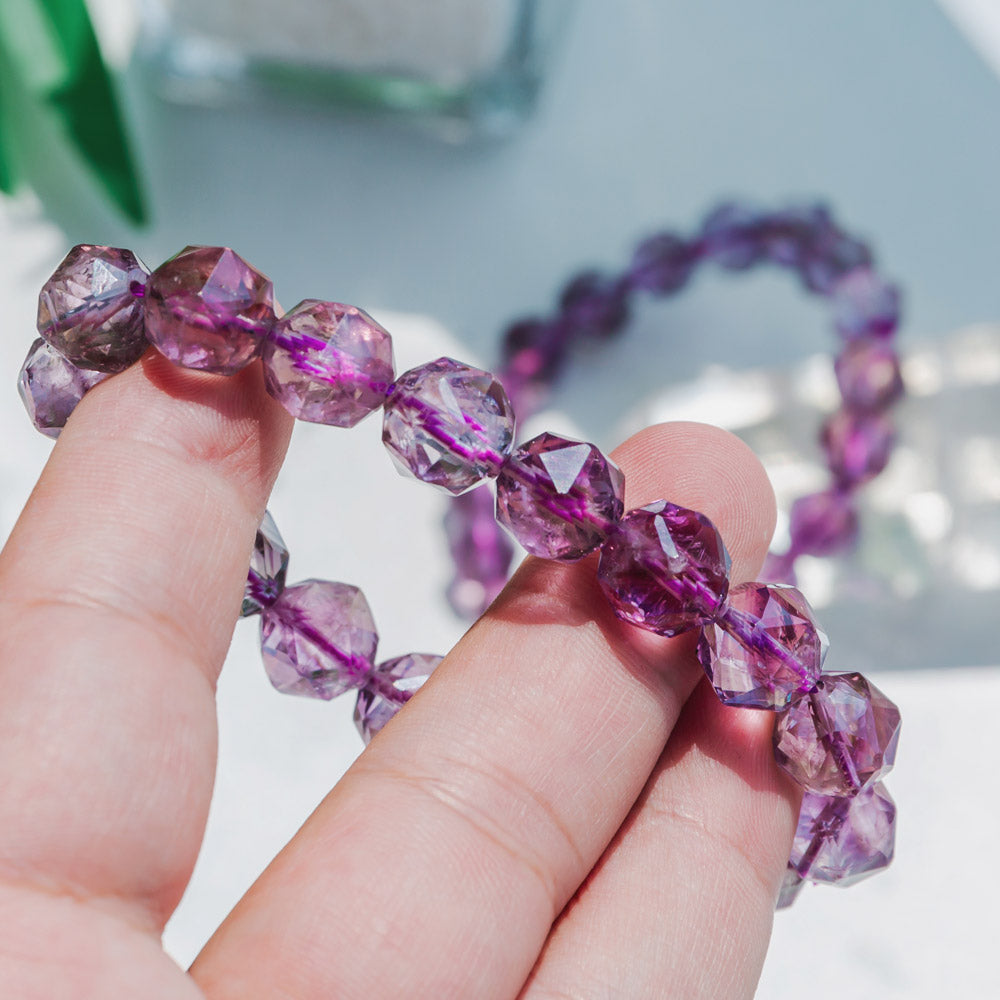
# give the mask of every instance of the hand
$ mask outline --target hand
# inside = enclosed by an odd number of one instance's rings
[[[236,619],[252,540],[289,437],[291,420],[265,393],[257,364],[229,380],[176,369],[153,354],[88,394],[66,428],[0,559],[0,992],[13,1000],[189,1000],[378,1000],[382,998],[735,998],[753,995],[797,813],[796,791],[771,760],[771,715],[723,708],[702,679],[690,636],[668,641],[617,622],[595,583],[593,558],[575,566],[528,560],[487,615],[463,638],[410,705],[376,738],[218,930],[187,974],[160,950],[159,934],[188,882],[204,829],[216,764],[214,687]],[[734,556],[733,581],[754,578],[773,528],[773,497],[760,465],[738,440],[710,427],[674,424],[653,428],[631,439],[614,454],[628,477],[627,509],[663,497],[702,511],[715,521]]]

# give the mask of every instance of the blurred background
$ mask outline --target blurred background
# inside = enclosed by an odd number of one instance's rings
[[[991,626],[1000,601],[1000,197],[1000,10],[987,0],[845,0],[829,6],[783,0],[682,2],[567,0],[440,0],[436,3],[334,0],[87,0],[121,113],[108,112],[106,83],[80,22],[54,42],[34,16],[35,0],[3,0],[0,27],[0,182],[6,165],[12,195],[0,201],[0,358],[11,389],[0,395],[0,530],[5,538],[49,450],[22,413],[12,382],[33,335],[36,292],[73,242],[130,246],[152,267],[188,243],[229,244],[270,276],[285,307],[309,295],[361,304],[393,332],[399,370],[442,353],[493,365],[504,325],[520,316],[548,312],[569,276],[588,267],[622,270],[639,238],[668,227],[688,235],[712,206],[732,197],[771,209],[824,201],[846,230],[871,242],[880,272],[900,282],[905,297],[900,349],[911,394],[898,412],[901,442],[888,470],[866,493],[860,550],[851,557],[805,564],[800,578],[832,638],[831,669],[863,669],[899,704],[905,719],[899,764],[888,782],[901,811],[895,866],[849,892],[807,888],[792,912],[780,913],[759,996],[918,998],[1000,996],[992,951],[998,878],[987,863],[999,822],[991,726],[1000,707],[1000,656]],[[736,275],[704,269],[681,297],[642,305],[623,338],[579,353],[538,425],[611,446],[640,424],[671,417],[707,420],[741,432],[766,460],[782,505],[825,481],[814,429],[836,402],[829,309],[774,269]],[[380,626],[383,654],[447,649],[463,630],[442,597],[449,570],[439,523],[445,501],[397,478],[378,446],[379,426],[368,420],[350,434],[300,424],[271,508],[292,550],[291,577],[328,576],[363,586]],[[314,704],[273,694],[260,667],[253,623],[240,623],[220,688],[221,742],[218,791],[195,880],[167,932],[167,948],[184,963],[360,750],[348,703]],[[86,80],[85,93],[66,96],[70,79]],[[808,956],[823,949],[823,976]]]

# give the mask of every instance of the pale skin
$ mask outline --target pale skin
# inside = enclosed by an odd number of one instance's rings
[[[161,950],[160,936],[190,877],[204,829],[216,765],[215,685],[237,617],[251,543],[291,432],[292,420],[265,394],[258,364],[227,380],[181,370],[152,355],[93,391],[77,407],[0,558],[0,985],[10,1000],[266,1000],[726,998],[752,997],[764,956],[799,802],[794,787],[772,762],[770,714],[723,708],[704,682],[689,638],[665,640],[618,622],[595,584],[593,559],[571,566],[528,560],[490,611],[461,640],[422,691],[366,750],[219,928],[189,971],[180,970]],[[663,498],[700,510],[716,523],[733,554],[733,582],[755,578],[774,524],[774,497],[759,463],[739,440],[701,424],[651,427],[613,453],[627,475],[627,508]]]

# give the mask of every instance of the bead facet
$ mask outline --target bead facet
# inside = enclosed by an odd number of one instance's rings
[[[900,714],[897,707],[877,688],[858,673],[823,675],[813,692],[793,705],[779,719],[773,736],[776,761],[804,788],[816,794],[850,796],[886,777],[894,762],[900,730]]]
[[[705,515],[661,500],[628,513],[610,532],[602,548],[597,578],[618,617],[639,627],[667,636],[672,636],[704,624],[716,614],[727,594],[730,559],[719,533]]]
[[[254,547],[251,553],[248,576],[245,587],[241,617],[247,617],[261,612],[275,601],[284,589],[289,559],[289,552],[269,512],[266,511],[256,534]]]
[[[297,419],[341,427],[352,427],[383,404],[394,374],[392,344],[390,334],[364,311],[353,306],[316,300],[304,300],[275,322],[262,350],[266,388]]]
[[[145,302],[146,336],[168,360],[178,365],[222,375],[234,374],[258,356],[265,338],[274,321],[272,282],[227,247],[189,246],[156,269],[148,279]]]
[[[601,453],[594,445],[543,433],[518,448],[506,462],[497,480],[496,517],[531,554],[544,558],[574,561],[597,549],[623,512],[624,475],[618,467]]]
[[[385,405],[383,424],[383,441],[399,471],[457,496],[489,477],[496,477],[512,446],[514,429],[514,413],[502,385],[494,375],[448,358],[441,358],[403,373],[391,387]]]
[[[354,713],[355,724],[366,745],[400,709],[408,698],[421,687],[443,658],[439,655],[412,653],[383,662],[375,667],[366,684],[359,690]]]
[[[358,588],[347,584],[311,579],[285,589],[274,603],[264,609],[261,616],[261,646],[266,672],[275,689],[286,693],[328,700],[364,683],[372,668],[378,637],[367,601]]]
[[[39,298],[37,324],[40,335],[76,367],[108,373],[120,372],[138,360],[148,346],[144,332],[142,294],[149,272],[130,250],[94,245],[78,245],[73,248],[42,288]]]
[[[814,688],[819,678],[827,646],[826,636],[816,623],[811,609],[803,595],[793,587],[775,584],[747,583],[730,590],[726,608],[715,620],[704,627],[698,643],[698,657],[720,700],[727,705],[779,711]]]

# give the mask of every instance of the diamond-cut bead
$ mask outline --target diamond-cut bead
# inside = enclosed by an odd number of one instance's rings
[[[832,883],[845,888],[886,867],[891,861],[894,850],[896,807],[888,792],[882,784],[877,784],[852,797],[815,795],[807,792],[803,799],[789,862],[805,878],[813,882]]]
[[[512,447],[514,427],[514,414],[502,385],[494,375],[448,358],[441,358],[402,374],[390,389],[384,412],[383,441],[400,472],[436,486],[449,493],[461,494],[486,478],[496,476]]]
[[[73,410],[88,390],[110,376],[105,373],[79,369],[39,337],[33,343],[19,373],[18,390],[24,405],[35,427],[48,437],[57,438]]]
[[[823,424],[821,438],[826,454],[828,466],[840,483],[850,485],[863,483],[877,475],[887,466],[895,440],[895,432],[892,422],[883,414],[856,414],[840,409]]]
[[[353,306],[316,300],[304,300],[277,321],[264,344],[262,356],[267,390],[297,419],[341,427],[351,427],[382,405],[393,378],[393,357],[391,337],[386,330],[364,311]]]
[[[413,693],[421,687],[443,658],[437,655],[413,653],[380,663],[359,691],[354,714],[354,721],[365,743],[369,742],[401,708]]]
[[[576,560],[597,549],[623,512],[624,474],[593,445],[543,433],[517,449],[505,464],[497,480],[496,517],[531,554],[549,559]]]
[[[640,627],[669,637],[703,624],[712,618],[725,598],[728,587],[729,555],[715,527],[704,515],[662,500],[628,513],[610,532],[603,546],[598,571],[598,579],[617,616]]]
[[[898,400],[903,394],[904,389],[898,356],[888,343],[871,339],[851,340],[835,360],[835,370],[838,383],[845,404],[852,409],[865,412],[872,412],[886,408]]]
[[[254,546],[251,557],[240,617],[246,617],[262,612],[264,608],[273,604],[284,588],[289,558],[289,552],[269,512],[266,511],[256,534]]]
[[[774,735],[775,759],[797,782],[810,792],[825,795],[853,795],[886,776],[894,763],[900,728],[900,714],[896,706],[877,688],[858,673],[824,675],[819,681],[816,690],[790,707],[779,719]]]
[[[145,306],[146,335],[161,353],[175,364],[223,375],[232,375],[259,355],[265,337],[274,322],[272,282],[228,248],[220,247],[189,246],[155,270],[147,283]]]
[[[900,299],[897,287],[884,280],[867,267],[859,267],[846,274],[837,281],[831,293],[836,328],[846,338],[869,337],[890,337],[898,326],[900,315]]]
[[[284,693],[329,699],[364,683],[372,667],[378,639],[370,609],[361,591],[352,585],[311,579],[285,589],[273,604],[263,610],[261,617],[261,646],[266,671],[273,686]]]
[[[814,688],[819,677],[827,646],[826,636],[814,621],[812,611],[803,595],[793,587],[775,584],[747,583],[730,590],[726,609],[718,618],[704,627],[698,643],[698,657],[720,700],[729,705],[778,711]]]
[[[144,331],[142,297],[149,270],[129,250],[103,246],[79,245],[72,249],[43,287],[39,297],[37,325],[40,335],[77,367],[109,373],[120,372],[138,360],[147,346]]]

